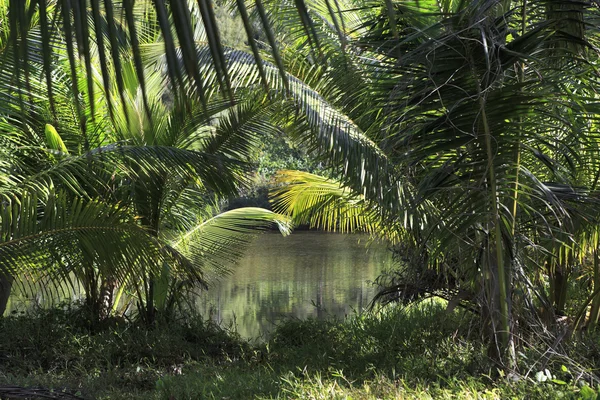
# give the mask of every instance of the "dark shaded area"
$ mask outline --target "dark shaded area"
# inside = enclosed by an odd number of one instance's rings
[[[70,393],[66,391],[40,388],[27,388],[16,386],[0,386],[0,398],[5,399],[46,399],[79,400],[83,400],[83,398]]]

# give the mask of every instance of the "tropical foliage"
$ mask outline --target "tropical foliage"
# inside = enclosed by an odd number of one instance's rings
[[[202,103],[187,99],[182,93],[170,93],[164,74],[149,62],[143,83],[135,73],[136,55],[121,49],[118,73],[106,71],[102,65],[100,48],[82,65],[69,64],[69,40],[54,25],[52,82],[41,81],[44,61],[31,55],[46,51],[37,47],[48,30],[42,23],[44,7],[40,7],[31,17],[27,32],[30,42],[27,77],[16,75],[21,84],[17,84],[7,68],[0,84],[13,101],[2,112],[3,163],[1,191],[3,196],[1,253],[3,311],[14,279],[34,290],[60,287],[65,283],[82,288],[94,320],[101,319],[122,306],[124,292],[137,301],[140,317],[148,322],[154,321],[156,312],[166,315],[176,306],[183,288],[195,285],[205,286],[211,278],[226,271],[239,256],[253,235],[276,224],[285,235],[289,230],[287,218],[262,209],[248,208],[218,214],[220,197],[234,194],[245,185],[257,132],[253,127],[261,121],[250,100],[232,101],[215,92]],[[151,50],[159,36],[150,17],[134,23],[145,35],[142,42]],[[6,66],[18,62],[10,45],[1,54]],[[4,13],[14,11],[12,2],[1,6]],[[4,25],[5,34],[8,38],[15,29]],[[104,90],[103,98],[94,97],[91,92]],[[89,91],[83,96],[75,88],[82,86]]]
[[[570,325],[594,327],[600,318],[597,185],[600,172],[597,160],[597,4],[570,0],[377,1],[363,0],[260,1],[232,3],[247,34],[249,52],[224,46],[210,0],[135,1],[11,1],[2,9],[10,23],[4,32],[2,92],[11,94],[4,113],[7,134],[5,183],[9,204],[30,205],[29,221],[44,221],[39,204],[82,204],[82,211],[99,201],[110,207],[101,213],[124,212],[130,222],[159,244],[160,253],[178,261],[158,261],[138,288],[149,320],[153,318],[156,283],[168,264],[189,272],[195,271],[171,234],[196,231],[197,212],[188,213],[190,200],[232,194],[243,182],[257,132],[285,133],[328,165],[329,178],[290,172],[280,174],[275,206],[301,221],[329,229],[364,230],[394,243],[404,265],[386,284],[379,299],[414,299],[434,294],[478,313],[492,355],[513,365],[517,348],[537,326],[544,333],[566,314],[573,318]],[[87,254],[88,274],[101,257]],[[35,201],[21,201],[23,190],[36,192]],[[66,203],[47,201],[57,195],[72,196]],[[273,214],[251,215],[257,220],[272,220]],[[7,210],[3,221],[22,212]],[[40,135],[46,123],[52,124],[43,139]],[[185,275],[203,281],[198,273]]]
[[[495,354],[514,360],[515,341],[526,340],[531,328],[555,327],[564,314],[576,325],[594,325],[598,319],[597,283],[592,282],[597,266],[597,186],[596,81],[596,9],[590,4],[565,1],[521,2],[499,1],[450,2],[402,2],[368,3],[339,15],[346,30],[334,36],[334,27],[343,25],[328,16],[326,6],[311,5],[308,11],[331,23],[314,28],[327,42],[327,62],[314,62],[323,69],[315,81],[306,81],[353,124],[351,128],[359,150],[353,152],[350,145],[314,143],[342,182],[287,171],[279,177],[290,186],[276,190],[275,208],[292,214],[296,220],[331,229],[361,230],[389,239],[396,246],[403,267],[384,282],[380,301],[402,298],[407,301],[431,295],[446,297],[452,307],[459,304],[478,312]],[[298,30],[295,51],[314,51],[305,45],[310,38]],[[340,130],[320,131],[333,141],[340,138]],[[291,30],[297,25],[279,18]],[[595,304],[587,316],[589,303]]]

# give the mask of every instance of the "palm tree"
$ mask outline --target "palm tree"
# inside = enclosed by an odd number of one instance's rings
[[[88,84],[81,68],[73,68],[75,74],[57,75],[50,103],[44,97],[46,87],[40,82],[34,98],[30,79],[24,83],[20,100],[35,112],[15,124],[24,116],[15,106],[4,112],[3,128],[8,145],[5,149],[2,192],[7,204],[2,218],[4,259],[1,268],[5,279],[3,298],[7,300],[13,278],[51,279],[54,283],[74,280],[71,271],[83,285],[94,319],[110,311],[111,304],[104,297],[113,292],[115,282],[137,291],[146,311],[140,315],[151,322],[154,318],[155,300],[159,297],[165,305],[165,291],[155,292],[155,279],[160,276],[163,283],[175,279],[193,284],[206,284],[205,272],[228,266],[239,257],[252,235],[276,223],[284,234],[288,231],[287,219],[266,210],[253,208],[236,210],[216,216],[201,212],[214,197],[235,193],[244,180],[255,138],[256,124],[261,122],[250,102],[234,104],[216,94],[202,104],[180,101],[184,96],[168,96],[162,74],[149,71],[143,88],[135,74],[135,61],[123,58],[116,87],[106,80],[92,81],[88,88],[107,88],[105,95],[122,101],[116,108],[112,102],[90,103],[69,88]],[[56,243],[56,250],[48,256],[43,250],[48,243]],[[84,67],[97,71],[94,63]],[[11,91],[12,81],[5,85]]]
[[[186,244],[185,256],[204,271],[210,266],[223,269],[222,261],[231,262],[239,257],[253,232],[258,232],[276,222],[285,235],[288,231],[286,219],[269,211],[256,208],[239,209],[215,216],[202,214],[213,198],[236,194],[238,187],[244,183],[261,128],[268,129],[270,125],[260,122],[263,118],[257,108],[261,104],[255,95],[242,99],[233,104],[217,94],[207,99],[205,104],[186,102],[177,96],[166,102],[169,93],[165,92],[162,73],[147,74],[146,93],[150,96],[144,101],[142,92],[133,75],[133,65],[124,65],[131,73],[124,79],[126,90],[120,94],[126,103],[115,108],[113,120],[107,117],[104,121],[110,125],[109,142],[120,143],[145,151],[152,148],[177,152],[174,158],[165,156],[165,168],[149,169],[140,165],[140,159],[136,159],[129,168],[137,173],[135,177],[127,177],[128,181],[116,185],[114,196],[124,205],[129,206],[140,219],[140,224],[159,240],[173,244],[175,249]],[[155,297],[165,295],[156,293],[157,275],[150,275],[144,278],[142,294],[146,305],[146,320],[154,321]]]
[[[572,221],[578,212],[585,221],[593,221],[578,205],[590,202],[588,192],[575,188],[595,179],[574,179],[583,171],[598,171],[588,155],[597,149],[588,116],[596,114],[586,101],[596,97],[590,75],[594,65],[584,62],[596,58],[587,18],[594,18],[595,10],[582,3],[567,1],[426,1],[345,3],[341,1],[256,2],[250,11],[243,1],[235,2],[249,37],[252,57],[222,48],[210,0],[191,3],[181,1],[127,2],[116,4],[91,0],[89,10],[78,2],[65,1],[11,2],[10,14],[16,67],[30,64],[32,53],[25,46],[31,20],[38,9],[43,33],[40,42],[44,73],[51,78],[51,39],[59,25],[66,34],[67,52],[73,76],[80,58],[86,69],[88,85],[73,88],[76,98],[81,91],[91,105],[99,92],[91,85],[93,44],[98,52],[105,96],[109,98],[106,75],[116,74],[118,98],[124,93],[120,50],[125,44],[133,48],[133,63],[145,109],[150,114],[140,40],[146,31],[134,21],[152,15],[164,41],[164,62],[171,87],[207,108],[207,82],[217,82],[226,98],[235,103],[232,89],[240,82],[259,82],[271,97],[284,96],[279,113],[273,113],[284,122],[294,114],[292,136],[323,156],[345,185],[361,197],[387,225],[402,230],[402,235],[411,238],[421,267],[434,267],[464,278],[478,299],[498,354],[504,355],[512,338],[515,276],[537,265],[552,252],[541,249],[540,240],[560,242],[568,249],[577,229]],[[252,19],[259,21],[270,54],[261,53]],[[56,25],[46,24],[50,12],[57,12]],[[202,50],[194,40],[200,33],[204,39]],[[107,35],[92,34],[104,27]],[[88,15],[95,23],[93,28],[88,25]],[[78,121],[88,122],[78,111]]]
[[[512,347],[515,301],[532,304],[532,299],[515,299],[514,286],[523,285],[522,294],[532,291],[525,282],[551,255],[550,271],[559,271],[554,259],[569,264],[568,250],[545,250],[540,258],[540,246],[544,240],[556,248],[571,249],[577,222],[593,223],[595,206],[581,179],[583,171],[596,171],[591,158],[582,156],[598,149],[589,118],[595,111],[584,101],[595,97],[588,61],[598,56],[592,48],[585,48],[591,28],[581,21],[594,15],[594,11],[575,4],[511,2],[477,1],[473,2],[375,5],[355,21],[344,41],[346,69],[328,69],[313,87],[333,86],[328,99],[357,122],[359,132],[373,141],[378,149],[355,154],[352,160],[336,160],[337,146],[321,147],[321,153],[333,159],[333,167],[362,161],[368,166],[362,174],[349,173],[347,169],[337,169],[351,198],[370,213],[349,209],[346,197],[343,210],[331,207],[337,200],[330,186],[326,191],[318,179],[287,175],[293,187],[279,194],[280,205],[302,219],[323,222],[334,227],[333,218],[345,217],[347,223],[366,226],[367,231],[382,229],[383,236],[410,236],[418,269],[431,268],[444,271],[445,276],[462,282],[458,289],[470,292],[489,328],[495,353],[503,358]],[[359,91],[343,80],[349,69],[361,71],[363,85]],[[372,176],[386,176],[394,184],[384,186]],[[558,308],[564,308],[564,296],[553,303]],[[380,154],[377,165],[366,154]],[[309,10],[326,19],[316,6]],[[565,279],[558,272],[549,278]],[[307,191],[312,184],[321,190]],[[556,291],[564,294],[564,283]]]

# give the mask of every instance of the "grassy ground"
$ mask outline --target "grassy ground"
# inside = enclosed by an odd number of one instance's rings
[[[111,321],[90,333],[81,309],[73,308],[45,311],[0,320],[0,385],[53,388],[57,391],[66,390],[90,399],[247,399],[253,398],[354,399],[499,399],[514,398],[551,399],[555,398],[596,399],[597,391],[560,363],[549,361],[544,366],[552,376],[544,382],[538,382],[534,348],[522,355],[521,373],[531,372],[516,383],[502,377],[487,357],[485,347],[470,336],[477,336],[460,312],[448,316],[440,305],[430,304],[406,310],[391,308],[377,315],[358,315],[343,321],[288,321],[280,326],[271,340],[263,345],[251,345],[232,334],[196,318],[160,325],[150,330],[122,321]],[[595,338],[588,338],[584,348],[589,352],[594,350]]]

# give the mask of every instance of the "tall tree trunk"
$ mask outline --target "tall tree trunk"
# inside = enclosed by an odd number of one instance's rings
[[[148,287],[146,303],[146,324],[152,325],[155,321],[156,317],[154,301],[155,278],[153,274],[150,274],[148,282]]]
[[[156,280],[157,278],[154,273],[150,272],[147,278],[146,285],[146,301],[144,314],[147,325],[153,325],[156,319],[156,309],[155,298]],[[152,210],[155,211],[150,219],[143,219],[144,222],[147,222],[146,226],[150,226],[152,229],[151,234],[158,239],[159,233],[159,221],[158,214],[159,212],[158,203],[152,203],[153,207]]]
[[[501,217],[499,207],[499,194],[494,164],[494,150],[492,144],[492,136],[486,114],[486,104],[483,92],[479,86],[481,118],[484,134],[484,144],[486,149],[491,219],[490,223],[493,227],[492,239],[495,247],[495,262],[488,262],[488,267],[490,271],[487,283],[490,294],[496,293],[497,287],[498,298],[497,305],[493,298],[491,304],[493,308],[490,314],[492,324],[500,358],[508,360],[508,366],[512,367],[515,361],[509,355],[507,359],[511,339],[510,318],[509,313],[510,291],[508,286],[509,266],[505,259],[505,253],[501,228]]]
[[[554,315],[563,315],[565,310],[566,302],[567,298],[568,282],[570,268],[570,264],[573,258],[572,251],[565,250],[563,256],[555,263],[553,268],[551,267],[548,272],[549,276],[550,293],[550,297],[554,311]]]
[[[137,210],[141,216],[141,225],[148,229],[150,234],[156,238],[159,238],[160,218],[161,206],[160,201],[163,194],[163,189],[166,183],[166,176],[146,175],[143,180],[147,185],[153,184],[152,186],[140,185],[137,202]],[[144,287],[145,302],[141,300],[140,305],[144,307],[139,311],[146,324],[153,325],[156,319],[156,304],[155,297],[157,276],[153,272],[149,272],[148,276],[144,277],[143,281]]]
[[[100,321],[104,320],[110,316],[113,307],[113,303],[114,291],[117,285],[117,282],[115,278],[109,276],[101,280],[99,294],[99,299],[98,312]]]

